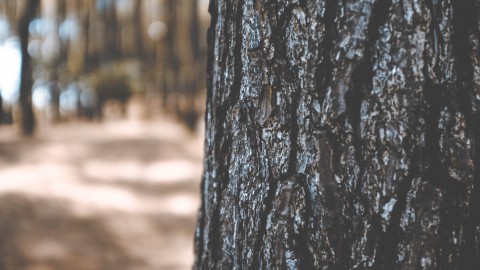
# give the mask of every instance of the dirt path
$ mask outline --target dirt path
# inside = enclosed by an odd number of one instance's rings
[[[41,129],[35,139],[20,140],[10,128],[0,127],[0,269],[15,270],[117,270],[190,269],[193,261],[193,237],[196,211],[199,204],[199,184],[202,167],[202,137],[189,134],[182,126],[163,118],[149,121],[126,120],[103,123],[80,123],[64,124]]]

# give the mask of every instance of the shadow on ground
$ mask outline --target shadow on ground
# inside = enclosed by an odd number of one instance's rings
[[[59,200],[34,198],[19,194],[5,194],[0,197],[0,243],[0,269],[69,269],[73,270],[98,269],[122,269],[129,268],[139,263],[124,252],[113,236],[99,219],[93,218],[81,218],[72,216],[67,207],[68,202]]]
[[[199,185],[202,167],[203,138],[191,134],[167,118],[147,121],[126,120],[116,122],[63,124],[42,129],[35,139],[21,140],[12,132],[10,137],[1,132],[0,145],[0,270],[129,270],[190,269],[193,263],[193,240],[196,214],[199,204]]]

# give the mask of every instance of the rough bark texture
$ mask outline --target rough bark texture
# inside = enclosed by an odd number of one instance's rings
[[[196,269],[477,269],[480,265],[480,33],[478,1],[428,0],[367,0],[363,1],[305,0],[211,0],[210,4],[211,24],[208,34],[209,54],[207,68],[206,152],[202,188],[203,201],[199,214],[196,238]]]

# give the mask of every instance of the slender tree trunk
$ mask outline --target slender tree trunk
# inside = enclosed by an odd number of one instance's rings
[[[107,9],[106,20],[107,42],[107,46],[104,50],[107,54],[109,61],[113,61],[121,58],[121,54],[119,50],[119,28],[117,14],[117,5],[116,1],[111,1]]]
[[[177,22],[177,10],[178,0],[165,0],[166,20],[168,29],[165,38],[165,43],[163,57],[164,61],[163,90],[162,94],[163,100],[162,100],[164,109],[170,112],[174,112],[177,107],[178,101],[177,95],[179,90],[178,87],[179,66],[178,51],[176,40],[176,35],[178,27]]]
[[[194,129],[198,118],[199,113],[195,105],[199,90],[198,76],[200,64],[198,33],[198,27],[199,21],[197,13],[197,0],[168,0],[166,3],[166,10],[168,10],[167,20],[168,30],[166,37],[164,56],[165,67],[164,78],[163,106],[169,111],[173,113],[181,119],[189,128]]]
[[[205,164],[202,185],[202,201],[196,234],[196,269],[478,269],[480,262],[480,83],[479,1],[389,0],[342,1],[326,0],[279,1],[269,0],[211,0],[209,8],[212,18],[208,35],[207,92]]]
[[[29,31],[29,24],[34,19],[40,0],[30,0],[25,3],[24,12],[19,23],[19,33],[21,45],[21,51],[22,57],[21,70],[20,99],[22,122],[22,132],[26,135],[32,135],[35,127],[35,121],[32,104],[32,84],[33,86],[32,71],[30,57],[28,53]]]
[[[143,5],[144,1],[142,0],[136,0],[134,4],[134,13],[133,18],[134,22],[133,22],[135,26],[134,25],[135,46],[136,56],[142,63],[142,65],[145,58],[144,40],[143,25],[143,21],[142,23],[143,15]]]
[[[42,68],[48,69],[48,76],[46,79],[50,82],[49,87],[51,100],[50,104],[51,122],[57,123],[61,121],[60,104],[60,94],[61,90],[58,84],[60,77],[62,63],[67,60],[67,53],[64,42],[61,38],[58,30],[61,24],[66,19],[66,3],[62,0],[56,0],[49,3],[50,6],[45,6],[42,16],[48,20],[51,20],[52,28],[47,35],[49,39],[53,39],[56,44],[57,44],[58,50],[45,61],[45,64]]]
[[[81,52],[83,60],[82,61],[83,65],[80,71],[85,72],[85,73],[91,70],[91,64],[89,61],[90,57],[91,45],[90,22],[91,18],[91,3],[87,1],[86,2],[80,3],[78,7],[82,7],[80,13],[81,35],[81,39],[83,43],[82,46],[82,52]]]
[[[3,124],[3,113],[4,115],[3,108],[3,98],[1,92],[1,88],[0,91],[0,125]]]
[[[4,14],[2,14],[7,20],[10,25],[10,30],[17,30],[16,23],[18,21],[18,5],[17,1],[7,0],[3,0],[2,7],[3,5],[2,10]]]

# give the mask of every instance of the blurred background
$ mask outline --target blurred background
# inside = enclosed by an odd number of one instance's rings
[[[190,269],[193,263],[193,240],[197,209],[200,203],[199,188],[202,169],[203,143],[203,115],[205,100],[205,33],[209,23],[208,0],[0,0],[0,270],[117,270]]]

